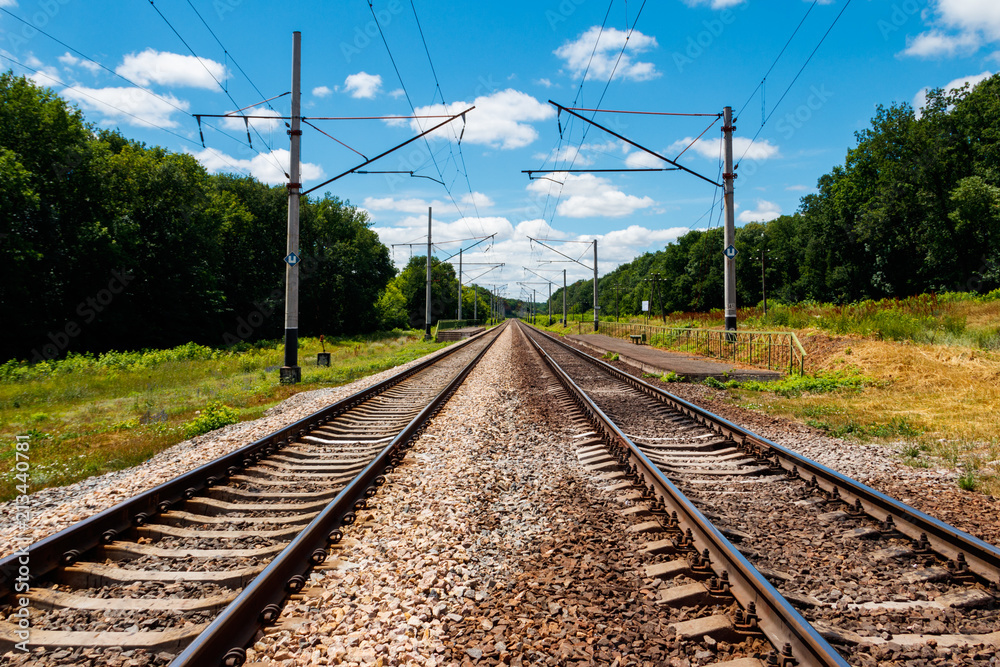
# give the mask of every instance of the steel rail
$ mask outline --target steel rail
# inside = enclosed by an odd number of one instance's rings
[[[411,445],[426,423],[444,404],[486,353],[502,332],[502,326],[493,330],[493,338],[405,428],[298,534],[208,627],[171,662],[171,667],[204,667],[212,665],[241,666],[246,658],[245,646],[251,642],[260,628],[277,620],[281,604],[287,595],[301,590],[312,566],[322,563],[328,555],[328,547],[341,539],[340,527],[354,522],[354,511],[365,508],[365,498],[372,496],[385,480],[383,473],[401,450]]]
[[[357,404],[379,394],[470,344],[473,338],[451,346],[414,366],[374,385],[358,392],[232,452],[119,503],[37,542],[24,551],[16,552],[0,560],[0,599],[12,593],[16,581],[23,580],[24,561],[30,564],[28,579],[30,585],[62,566],[72,564],[80,555],[100,545],[109,543],[131,528],[143,524],[152,517],[214,485],[225,482],[228,477],[279,451],[290,443],[292,439],[344,413]]]
[[[926,547],[951,560],[950,566],[958,572],[967,567],[987,584],[1000,584],[1000,548],[982,540],[857,481],[674,395],[650,384],[541,332],[546,337],[582,358],[597,365],[614,377],[665,403],[733,441],[760,458],[773,458],[773,463],[788,473],[799,477],[882,523],[886,530],[894,530],[918,542],[926,538]]]
[[[589,416],[591,420],[632,463],[644,487],[652,487],[670,511],[676,512],[681,530],[690,530],[698,551],[707,550],[711,557],[711,566],[718,575],[727,574],[731,592],[744,609],[754,606],[758,615],[758,626],[775,647],[782,652],[782,658],[794,657],[802,667],[845,667],[849,664],[700,511],[596,404],[530,335],[529,340],[544,360]]]

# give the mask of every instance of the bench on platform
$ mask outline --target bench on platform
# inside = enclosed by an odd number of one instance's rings
[[[640,345],[644,343],[646,338],[645,333],[641,334],[629,334],[632,343]]]

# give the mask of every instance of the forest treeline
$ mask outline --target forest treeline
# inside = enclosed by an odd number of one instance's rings
[[[15,358],[36,361],[78,351],[167,347],[191,341],[215,346],[283,335],[287,194],[285,187],[267,186],[250,177],[208,174],[194,157],[128,140],[117,132],[96,129],[52,91],[9,73],[0,74],[0,319],[4,324],[0,345],[0,360]],[[304,197],[301,205],[300,328],[302,335],[372,332],[380,326],[377,299],[395,273],[389,252],[372,230],[367,214],[333,197]]]
[[[738,305],[752,306],[762,302],[762,252],[768,298],[787,303],[810,301],[840,303],[950,291],[985,293],[1000,286],[1000,75],[995,75],[969,91],[931,91],[919,117],[908,103],[879,107],[868,128],[856,133],[857,145],[848,151],[844,164],[818,179],[818,192],[803,197],[798,211],[763,224],[751,223],[736,229]],[[723,306],[723,231],[718,228],[689,232],[663,250],[645,254],[598,279],[602,316],[615,315],[615,285],[622,314],[638,314],[644,298],[658,314],[662,305],[666,312],[705,311]],[[592,309],[592,281],[580,281],[567,289],[567,301],[575,313]],[[553,294],[554,309],[561,312],[562,289]],[[653,295],[650,279],[658,274],[659,295]]]

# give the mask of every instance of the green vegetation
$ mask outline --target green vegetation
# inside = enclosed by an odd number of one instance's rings
[[[789,375],[775,381],[757,381],[753,380],[741,381],[731,380],[725,383],[718,383],[725,388],[738,388],[754,391],[768,391],[786,397],[800,396],[804,393],[822,393],[843,390],[857,390],[865,386],[870,386],[876,384],[875,379],[858,373],[856,369],[838,369],[830,371],[822,371],[809,375]]]
[[[287,192],[284,186],[267,186],[249,177],[209,175],[194,157],[129,140],[118,133],[88,125],[81,114],[52,91],[9,73],[0,73],[0,319],[9,326],[0,341],[0,360],[16,358],[38,361],[62,357],[66,352],[169,348],[190,340],[213,346],[272,338],[282,333]],[[302,335],[365,333],[380,328],[375,302],[395,272],[387,249],[379,240],[366,213],[334,197],[302,197],[299,257],[301,324]]]
[[[618,353],[611,352],[607,352],[601,357],[607,361],[618,361],[620,357]]]
[[[684,381],[685,378],[672,371],[670,371],[662,374],[659,378],[661,381],[667,383],[680,382]]]
[[[304,381],[297,386],[280,385],[277,370],[283,359],[283,345],[273,341],[241,346],[239,350],[218,350],[190,344],[164,350],[75,356],[33,365],[8,363],[0,367],[0,440],[13,443],[17,434],[30,436],[31,489],[68,484],[88,476],[135,465],[191,435],[232,422],[258,418],[267,409],[298,391],[341,385],[412,360],[445,346],[422,340],[422,332],[395,332],[377,335],[326,339],[326,349],[331,355],[331,367],[316,367],[316,353],[322,349],[317,338],[300,338],[300,359]],[[6,472],[0,479],[0,501],[14,496],[14,481]],[[13,461],[13,449],[0,447],[0,469],[9,470]]]
[[[190,438],[239,422],[237,410],[213,401],[203,410],[198,412],[197,417],[185,424],[184,429],[186,437]]]

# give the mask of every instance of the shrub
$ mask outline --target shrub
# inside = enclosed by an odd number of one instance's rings
[[[710,387],[721,390],[726,389],[726,385],[717,379],[713,377],[709,377],[704,380],[703,384]]]
[[[217,403],[211,403],[194,419],[185,424],[185,435],[189,438],[232,424],[239,422],[237,411],[230,407]]]

